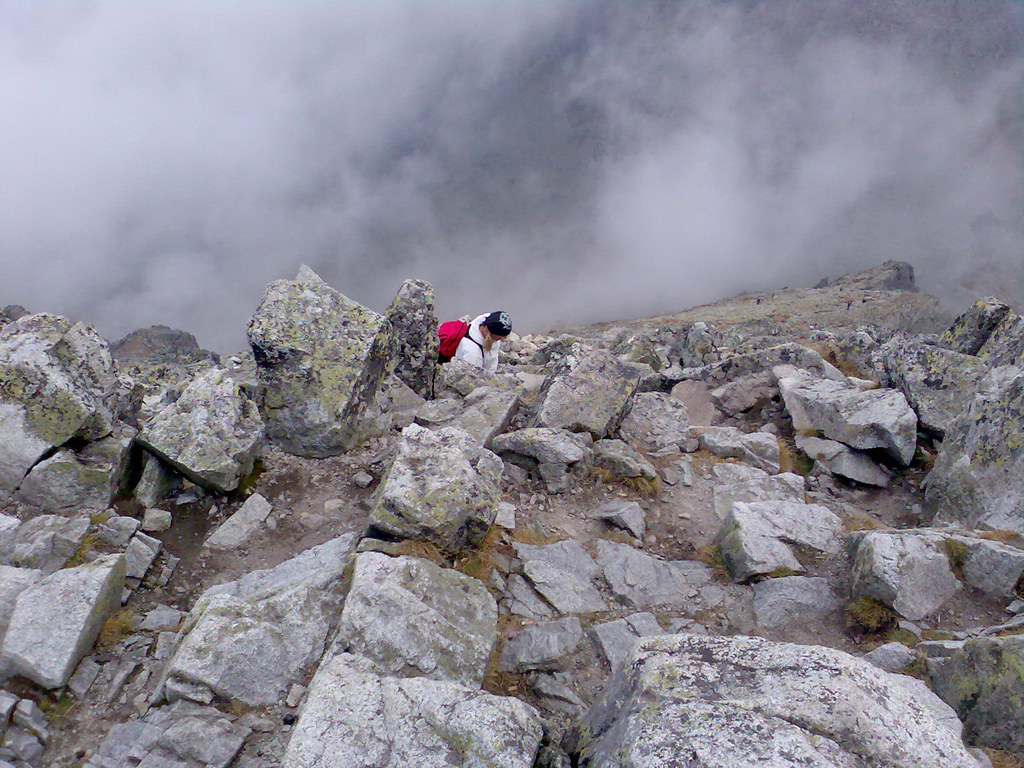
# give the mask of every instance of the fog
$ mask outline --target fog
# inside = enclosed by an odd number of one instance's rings
[[[110,339],[157,322],[189,330],[207,347],[225,352],[243,348],[245,325],[272,279],[289,278],[306,262],[343,293],[381,311],[405,278],[420,276],[434,285],[442,318],[505,308],[521,331],[677,310],[746,290],[812,285],[821,278],[896,258],[915,264],[920,284],[956,307],[983,293],[1024,302],[1024,7],[1013,0],[762,0],[647,2],[340,0],[333,2],[0,2],[0,301],[89,321]]]

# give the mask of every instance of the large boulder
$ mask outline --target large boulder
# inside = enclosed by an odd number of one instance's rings
[[[1009,305],[993,297],[987,297],[978,300],[964,313],[958,317],[950,327],[940,336],[940,344],[949,349],[965,355],[977,355],[988,340],[994,330],[1011,311]]]
[[[220,360],[217,354],[201,348],[195,336],[185,331],[175,329],[162,325],[155,325],[148,328],[136,329],[110,345],[110,352],[115,362],[121,367],[143,367],[151,365],[180,366],[198,363],[219,364]]]
[[[90,525],[89,517],[81,516],[70,518],[57,515],[41,515],[19,524],[16,519],[4,517],[0,522],[0,562],[12,566],[35,568],[50,574],[62,568],[82,544]]]
[[[1024,532],[1024,368],[1008,366],[994,369],[982,382],[969,408],[950,426],[932,470],[926,478],[925,506],[935,512],[936,523],[961,523],[973,528],[1009,529]]]
[[[303,265],[294,281],[275,281],[269,285],[263,300],[249,324],[248,333],[263,388],[261,409],[269,437],[288,451],[303,456],[319,457],[335,455],[348,450],[360,440],[359,413],[374,400],[380,384],[393,367],[394,335],[389,321],[348,298],[326,284],[308,267]]]
[[[718,544],[723,562],[735,580],[740,581],[784,571],[789,574],[803,572],[805,568],[793,550],[794,546],[825,555],[837,553],[841,547],[843,527],[838,517],[827,508],[819,505],[779,501],[758,501],[754,502],[735,502],[723,521],[715,539]]]
[[[396,348],[395,357],[395,375],[413,390],[424,397],[432,396],[439,341],[437,333],[438,324],[434,312],[435,305],[433,288],[427,281],[411,279],[404,282],[385,314],[394,331]]]
[[[623,362],[609,352],[574,344],[569,354],[562,358],[545,382],[538,396],[537,408],[533,426],[566,429],[573,432],[589,432],[595,440],[607,436],[616,430],[625,415],[641,377],[641,368]]]
[[[879,600],[907,619],[917,620],[932,614],[956,593],[960,586],[951,569],[943,540],[938,536],[914,533],[872,531],[855,536],[851,591],[854,596],[867,596]]]
[[[344,605],[332,654],[351,653],[370,660],[378,674],[405,677],[421,676],[473,686],[481,685],[496,637],[497,605],[481,581],[415,557],[392,557],[376,552],[364,552],[356,556],[350,589]]]
[[[1024,634],[998,638],[976,638],[968,640],[961,649],[936,668],[931,681],[936,693],[953,708],[964,723],[965,738],[968,743],[1014,752],[1024,752]]]
[[[192,698],[208,702],[213,695],[255,706],[271,705],[283,699],[291,684],[298,682],[321,659],[343,600],[342,585],[347,557],[354,547],[355,537],[349,534],[313,548],[270,570],[251,573],[239,580],[211,588],[199,598],[183,625],[180,644],[164,670],[163,691],[167,699]]]
[[[827,437],[861,450],[880,449],[900,465],[908,465],[913,458],[916,447],[917,417],[902,393],[894,390],[875,390],[863,391],[852,386],[828,379],[817,378],[800,371],[788,371],[778,382],[787,409],[792,417],[794,430],[799,432],[816,431]]]
[[[198,485],[221,492],[228,492],[237,488],[241,479],[251,473],[264,433],[264,425],[255,401],[224,369],[213,368],[195,379],[185,388],[178,400],[159,411],[154,417],[145,423],[137,439],[139,443]]]
[[[842,652],[821,647],[774,643],[755,638],[732,638],[691,635],[671,635],[641,639],[572,736],[574,762],[593,768],[678,768],[697,766],[720,768],[865,768],[978,767],[960,739],[960,725],[953,712],[919,681],[886,672]]]
[[[638,449],[651,452],[678,448],[689,439],[689,419],[686,406],[678,400],[663,393],[653,392],[644,392],[636,395],[628,412],[619,427],[619,436]]]
[[[79,661],[88,653],[106,620],[119,605],[125,577],[125,560],[121,554],[104,556],[84,565],[59,571],[21,591],[9,620],[0,655],[0,666],[9,674],[22,676],[47,689],[60,688],[66,684]]]
[[[500,697],[452,682],[418,678],[400,678],[383,676],[363,659],[342,654],[325,662],[316,674],[283,760],[283,768],[448,768],[454,765],[479,768],[533,768],[543,730],[537,712],[530,706],[514,698]]]
[[[892,385],[903,393],[914,410],[922,427],[942,437],[950,425],[970,404],[981,380],[988,373],[988,366],[979,358],[933,345],[910,342],[906,339],[898,338],[883,347],[882,360]]]
[[[65,448],[35,465],[18,488],[18,498],[25,503],[50,512],[77,512],[86,514],[107,509],[125,482],[134,430],[122,425],[110,435],[87,444],[79,450]]]
[[[16,489],[30,468],[50,450],[76,438],[86,441],[98,439],[110,433],[114,419],[107,401],[114,390],[114,370],[107,343],[90,327],[56,315],[38,314],[23,317],[0,328],[0,489]]]
[[[1024,365],[1024,317],[1015,313],[1008,313],[994,329],[977,355],[983,359],[991,366],[1015,365],[1020,366]]]
[[[394,461],[381,483],[370,518],[370,531],[393,538],[423,540],[453,551],[477,544],[482,540],[494,519],[500,499],[499,481],[503,470],[502,462],[496,455],[481,447],[480,442],[464,430],[448,427],[432,430],[413,424],[403,430]]]

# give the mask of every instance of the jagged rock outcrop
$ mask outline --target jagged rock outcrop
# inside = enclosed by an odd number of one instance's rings
[[[0,328],[0,489],[15,490],[32,467],[47,452],[76,438],[86,441],[99,439],[110,433],[114,418],[107,401],[114,389],[114,370],[107,343],[90,327],[56,315],[37,314],[25,316]]]
[[[916,413],[921,426],[940,437],[944,436],[950,425],[969,405],[980,382],[988,372],[988,366],[979,358],[940,347],[898,337],[882,347],[882,360],[892,385],[903,393]]]
[[[214,368],[193,380],[174,403],[164,408],[144,424],[137,441],[193,482],[204,487],[224,492],[236,489],[240,480],[251,472],[264,435],[264,425],[255,401],[247,390],[241,386],[223,369]]]
[[[964,738],[969,743],[1003,750],[1024,751],[1024,634],[1005,637],[970,639],[937,668],[932,680],[936,693],[955,710],[964,723]]]
[[[574,432],[589,432],[595,440],[611,435],[618,427],[626,413],[641,376],[640,369],[623,362],[607,351],[574,345],[547,378],[539,395],[533,426],[568,430]]]
[[[121,555],[108,555],[81,566],[61,570],[21,591],[9,620],[0,655],[0,665],[7,673],[24,677],[48,689],[60,688],[66,684],[76,665],[89,651],[107,617],[119,606],[125,578],[125,558]]]
[[[844,653],[820,647],[774,643],[754,638],[723,638],[694,635],[672,635],[642,639],[611,680],[604,693],[574,733],[570,750],[579,764],[595,768],[682,768],[689,765],[724,766],[769,766],[776,768],[864,768],[876,765],[891,768],[919,768],[925,765],[974,768],[978,765],[960,740],[960,726],[953,712],[917,680],[890,674]]]
[[[959,523],[972,528],[988,528],[1024,531],[1024,397],[1024,369],[1012,366],[995,368],[982,382],[969,408],[950,426],[932,470],[926,478],[925,504],[934,512],[936,524]]]
[[[497,607],[494,599],[479,580],[415,557],[392,557],[376,552],[362,552],[356,556],[351,584],[330,656],[347,653],[369,659],[378,675],[401,677],[424,677],[472,686],[480,686],[496,636]]]
[[[517,699],[495,696],[457,683],[423,678],[404,678],[383,676],[364,660],[343,654],[332,659],[318,669],[283,762],[284,768],[446,768],[452,765],[511,768],[532,768],[543,732],[535,709]]]
[[[794,430],[798,432],[817,431],[825,436],[861,450],[880,449],[900,465],[908,465],[913,458],[916,447],[917,418],[903,394],[894,390],[877,390],[863,391],[847,384],[815,377],[799,371],[785,371],[778,382],[787,409],[793,419]]]
[[[453,551],[480,542],[493,521],[500,497],[497,483],[502,473],[502,462],[496,455],[485,449],[465,430],[449,427],[432,430],[413,424],[403,430],[395,458],[381,484],[370,518],[370,531],[391,538],[424,540]]]
[[[1019,367],[1024,365],[1024,317],[1015,313],[1008,313],[994,329],[977,355],[984,360],[991,366],[1015,365]]]
[[[1011,311],[1009,306],[995,297],[985,297],[975,302],[966,312],[959,316],[941,336],[939,341],[944,347],[964,355],[977,355],[989,339],[993,331]]]
[[[388,320],[348,298],[326,284],[308,267],[303,265],[294,281],[277,280],[268,286],[263,300],[249,323],[248,336],[258,368],[259,379],[263,386],[260,410],[267,427],[267,436],[288,451],[301,456],[330,456],[346,451],[359,441],[359,412],[372,402],[383,379],[393,368],[395,336]]]
[[[439,341],[437,333],[438,323],[434,313],[435,307],[434,293],[431,285],[424,280],[405,280],[384,316],[392,326],[395,337],[395,375],[422,397],[432,396]]]
[[[183,330],[173,329],[163,325],[155,325],[148,328],[136,329],[110,345],[110,353],[119,366],[143,366],[156,365],[185,366],[197,363],[219,364],[220,360],[217,354],[201,348],[195,336]]]

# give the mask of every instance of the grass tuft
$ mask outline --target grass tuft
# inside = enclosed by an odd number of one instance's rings
[[[944,545],[950,568],[958,580],[963,580],[963,569],[965,565],[967,548],[965,543],[957,539],[949,537],[944,539]]]
[[[876,598],[864,596],[851,601],[846,608],[847,616],[868,632],[875,633],[883,630],[895,623],[896,616],[892,609]]]
[[[992,763],[993,768],[1024,768],[1024,755],[1022,755],[986,747],[983,747],[983,751]]]
[[[547,533],[536,529],[530,526],[517,524],[516,528],[511,533],[511,539],[513,542],[532,545],[545,545],[555,543],[564,539],[564,537]]]
[[[728,578],[729,574],[728,570],[723,559],[721,549],[719,545],[715,543],[706,543],[697,550],[697,559],[713,570],[718,575]]]
[[[1019,532],[1010,530],[993,530],[978,534],[978,538],[995,541],[1024,549],[1024,537]]]
[[[93,532],[85,535],[77,548],[64,565],[65,568],[75,567],[84,564],[87,558],[94,550],[99,540],[99,536]]]
[[[844,521],[844,527],[846,531],[878,530],[886,528],[883,524],[874,519],[869,516],[861,514],[850,514],[845,516]]]
[[[134,611],[126,608],[111,615],[102,626],[97,641],[97,647],[108,648],[114,646],[130,634],[134,628],[137,616]]]
[[[448,567],[449,563],[449,558],[439,547],[432,543],[428,542],[409,540],[403,540],[394,546],[390,551],[396,555],[417,557],[431,562],[442,567]]]

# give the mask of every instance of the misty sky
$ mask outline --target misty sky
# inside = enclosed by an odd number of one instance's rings
[[[192,331],[206,347],[226,352],[243,348],[245,325],[271,279],[292,278],[303,261],[346,295],[381,311],[405,278],[422,277],[434,285],[442,318],[506,308],[520,330],[678,310],[745,290],[812,285],[822,277],[896,258],[914,263],[920,283],[956,306],[986,292],[1024,302],[1024,3],[1008,0],[712,0],[568,2],[553,0],[293,0],[289,2],[0,2],[0,306],[14,303],[91,322],[109,339],[157,322]]]

